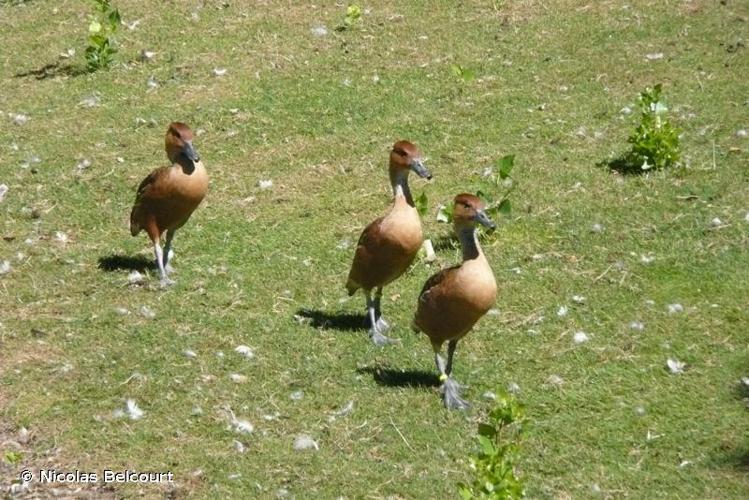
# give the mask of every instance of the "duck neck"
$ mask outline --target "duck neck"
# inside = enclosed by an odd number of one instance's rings
[[[173,166],[179,166],[186,175],[190,175],[194,172],[196,167],[196,163],[191,160],[183,155],[181,154],[172,160]]]
[[[483,256],[482,250],[478,241],[477,232],[475,227],[461,227],[456,231],[462,247],[463,261],[473,260]]]
[[[182,151],[182,150],[172,146],[167,143],[166,152],[167,156],[173,167],[179,167],[187,175],[191,175],[195,171],[198,162],[195,162],[187,157]]]
[[[413,200],[408,183],[408,171],[399,169],[391,169],[390,176],[395,202],[397,203],[400,199],[404,199],[411,207],[415,206]]]

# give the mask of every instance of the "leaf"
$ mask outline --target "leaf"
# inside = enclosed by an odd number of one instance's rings
[[[343,30],[351,26],[360,20],[361,16],[361,7],[356,4],[351,4],[347,7]]]
[[[443,222],[448,223],[452,222],[453,216],[453,205],[441,205],[438,211],[436,218],[437,222]]]
[[[510,200],[506,199],[504,199],[499,205],[497,208],[497,211],[502,214],[506,216],[510,215],[512,209]]]
[[[21,462],[22,458],[23,458],[21,453],[13,451],[6,451],[5,454],[4,459],[7,463],[11,465],[15,465]]]
[[[485,436],[479,435],[478,440],[481,447],[483,453],[490,456],[495,454],[497,450],[492,440],[491,440]]]
[[[496,430],[494,426],[487,424],[483,423],[479,423],[478,427],[478,431],[479,435],[489,438],[493,439],[496,435]]]
[[[470,488],[464,483],[460,482],[459,484],[458,482],[458,490],[461,498],[465,500],[469,500],[473,498],[474,496]]]
[[[415,203],[416,208],[418,213],[422,216],[426,215],[428,208],[428,199],[425,193],[426,192],[422,192],[420,196],[416,198]]]
[[[109,18],[110,25],[113,31],[116,30],[117,26],[121,23],[121,17],[119,11],[115,9],[109,13],[108,20]]]
[[[347,7],[347,12],[346,16],[354,20],[358,20],[361,16],[361,7],[357,4],[352,4]]]
[[[460,78],[463,78],[463,70],[461,66],[457,64],[451,64],[451,69],[454,75]]]
[[[506,179],[510,174],[514,166],[515,155],[506,155],[500,159],[496,164],[499,170],[499,174],[501,179]]]

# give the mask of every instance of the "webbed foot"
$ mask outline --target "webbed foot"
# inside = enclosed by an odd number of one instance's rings
[[[167,288],[175,284],[177,282],[165,276],[160,279],[160,286],[162,289]]]
[[[460,388],[462,387],[458,382],[451,378],[447,378],[443,383],[441,390],[443,394],[443,400],[446,408],[450,410],[456,410],[463,411],[468,409],[471,405],[466,401],[460,397]]]
[[[382,347],[391,344],[398,343],[401,341],[398,339],[394,339],[386,336],[385,333],[390,330],[390,326],[381,316],[375,323],[374,327],[369,330],[370,336],[373,343],[378,346]]]

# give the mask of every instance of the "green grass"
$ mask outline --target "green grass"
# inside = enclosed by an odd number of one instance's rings
[[[10,260],[13,271],[0,277],[0,440],[13,439],[21,425],[33,432],[18,464],[0,463],[0,485],[6,487],[22,468],[54,463],[60,470],[118,468],[174,471],[174,485],[116,487],[113,495],[245,496],[274,497],[281,488],[298,497],[455,498],[457,482],[468,478],[467,456],[475,450],[475,420],[492,404],[481,395],[516,382],[531,423],[520,464],[532,497],[739,498],[749,496],[747,414],[738,380],[749,373],[748,233],[749,177],[746,137],[749,92],[747,48],[727,49],[748,38],[749,6],[741,2],[425,2],[373,2],[355,27],[337,34],[346,5],[286,2],[115,2],[127,24],[140,18],[136,30],[120,27],[118,63],[110,71],[82,74],[89,3],[72,1],[0,2],[0,181],[11,189],[0,204],[0,260]],[[416,194],[426,191],[431,205],[424,232],[435,241],[450,230],[433,219],[436,208],[459,192],[476,190],[483,168],[505,154],[516,154],[514,212],[484,244],[500,287],[497,315],[488,315],[458,348],[455,371],[475,409],[465,415],[444,411],[435,386],[407,382],[436,380],[429,343],[408,329],[420,286],[430,274],[460,258],[457,249],[442,250],[433,265],[421,261],[387,290],[384,309],[403,344],[380,350],[369,344],[364,331],[301,324],[293,317],[302,309],[353,315],[363,312],[363,297],[347,298],[343,285],[353,253],[348,243],[389,204],[386,164],[387,149],[398,138],[408,138],[424,149],[434,181],[411,181]],[[194,141],[212,177],[208,197],[176,239],[176,286],[163,292],[153,270],[142,288],[127,285],[127,270],[104,272],[98,260],[114,255],[152,257],[146,237],[130,238],[126,222],[138,182],[153,168],[164,164],[163,133],[171,120],[183,120],[202,132]],[[681,129],[684,167],[642,177],[620,176],[599,165],[623,152],[635,118],[622,115],[644,86],[662,82],[672,122]],[[147,413],[138,422],[112,418],[129,397]],[[240,436],[229,429],[228,409],[256,426],[253,435]],[[295,452],[291,445],[298,434],[309,434],[321,445],[317,452]],[[60,61],[48,79],[13,76]],[[688,363],[684,375],[671,375],[665,365],[669,356]],[[453,63],[476,72],[476,79],[465,83],[453,74]],[[233,352],[239,343],[253,347],[257,357],[249,362]],[[329,421],[329,414],[353,399],[352,414]],[[157,52],[152,63],[136,62],[142,48]],[[572,334],[587,331],[591,341],[574,346]],[[8,113],[28,114],[28,122],[17,126]],[[78,104],[94,93],[100,101],[94,108]],[[565,380],[557,389],[546,382],[553,373]],[[270,191],[256,188],[261,178],[275,181]],[[137,313],[143,305],[157,312],[153,320]],[[310,33],[318,23],[329,28],[326,37]],[[682,314],[666,312],[672,302],[684,305]],[[235,438],[248,446],[243,455],[233,449]],[[246,384],[232,382],[232,372],[248,376]],[[86,171],[75,168],[82,157],[93,163]],[[627,327],[632,320],[645,323],[643,332]],[[72,59],[58,59],[69,47],[77,50]],[[57,230],[68,234],[67,244],[54,239]],[[556,317],[560,305],[570,306],[567,317]],[[726,225],[711,229],[715,216]],[[161,84],[149,91],[151,75]]]

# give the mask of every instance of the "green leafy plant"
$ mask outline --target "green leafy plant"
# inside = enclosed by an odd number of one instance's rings
[[[342,24],[336,27],[336,31],[343,31],[347,30],[351,28],[361,20],[362,12],[361,7],[357,4],[349,4],[346,10],[346,14]]]
[[[633,146],[626,159],[630,165],[638,167],[642,170],[661,169],[677,164],[680,157],[678,130],[670,124],[666,117],[667,109],[661,98],[662,86],[658,84],[653,87],[648,87],[639,95],[640,117],[640,123],[627,141]]]
[[[487,206],[486,211],[496,215],[510,215],[512,208],[509,196],[514,190],[516,185],[510,174],[514,167],[515,155],[506,155],[495,162],[494,171],[485,178],[485,189],[480,189],[476,195],[483,199]]]
[[[422,192],[421,195],[414,199],[415,208],[416,208],[421,217],[425,216],[428,210],[428,199],[425,192]]]
[[[477,454],[469,458],[470,467],[473,472],[473,480],[469,483],[458,483],[458,490],[463,499],[485,498],[501,500],[519,499],[525,496],[524,481],[517,473],[516,469],[523,432],[526,421],[524,408],[512,395],[502,394],[497,398],[497,404],[489,413],[484,421],[478,424],[478,439],[480,450]]]
[[[452,64],[451,67],[452,73],[462,81],[466,83],[473,81],[476,77],[475,71],[471,69],[462,66],[458,64]]]
[[[498,216],[502,215],[506,216],[510,214],[512,210],[512,206],[509,198],[510,194],[515,190],[516,184],[511,174],[514,167],[515,155],[506,155],[495,161],[490,173],[484,176],[481,183],[481,187],[477,190],[476,195],[483,200],[486,205],[486,212],[491,215]],[[452,204],[445,204],[440,207],[437,217],[438,221],[451,223],[453,219],[452,214],[453,208]]]
[[[4,454],[4,461],[11,465],[16,465],[21,462],[22,458],[23,458],[21,453],[13,451],[6,451]]]
[[[117,50],[115,46],[113,36],[120,24],[121,18],[118,9],[111,6],[110,0],[93,0],[97,7],[97,15],[90,17],[90,22],[88,32],[88,45],[85,51],[86,65],[87,69],[92,72],[101,69],[105,69],[109,67],[113,61],[113,57]]]

